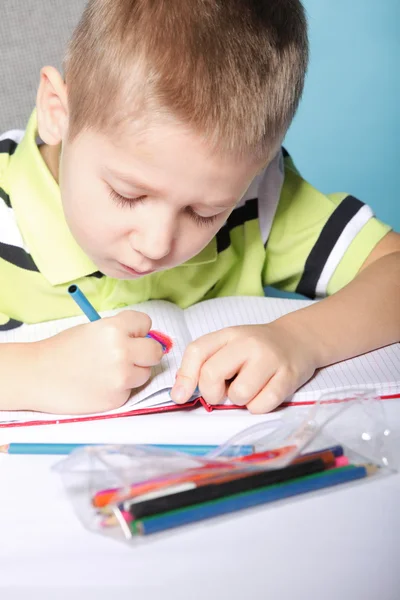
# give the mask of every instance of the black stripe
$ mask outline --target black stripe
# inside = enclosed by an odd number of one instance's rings
[[[105,276],[104,275],[104,274],[99,271],[97,271],[87,276],[92,277],[94,277],[99,279]]]
[[[11,204],[9,195],[0,187],[0,199],[2,199],[8,207],[11,207]]]
[[[21,326],[23,323],[19,321],[12,319],[11,318],[8,322],[2,325],[0,323],[0,331],[7,331],[15,329]]]
[[[238,226],[242,225],[247,221],[254,220],[258,218],[258,199],[251,199],[246,201],[244,205],[237,208],[231,213],[227,220],[227,226],[230,232],[234,228]]]
[[[0,153],[6,153],[10,155],[14,153],[16,148],[18,144],[14,140],[8,139],[2,139],[4,140],[0,140]]]
[[[320,276],[332,250],[343,230],[355,215],[365,204],[353,196],[349,195],[343,200],[329,218],[322,230],[306,261],[304,271],[300,281],[297,287],[296,292],[311,298],[315,298],[316,288]]]
[[[288,151],[282,146],[282,153],[284,158],[289,157],[290,157],[290,155]]]
[[[228,218],[224,226],[218,231],[216,236],[217,246],[217,251],[221,252],[230,246],[231,242],[229,232],[236,227],[242,225],[248,221],[258,219],[258,198],[246,200],[244,205],[235,209]]]
[[[31,271],[39,271],[30,254],[29,254],[22,248],[16,246],[5,244],[0,241],[0,258],[18,267]]]
[[[220,253],[229,247],[231,242],[228,227],[224,226],[216,233],[217,252]]]

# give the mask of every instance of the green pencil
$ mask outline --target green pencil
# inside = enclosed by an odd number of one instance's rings
[[[137,520],[133,520],[124,526],[125,536],[130,531],[130,535],[147,535],[229,513],[305,493],[318,490],[370,476],[379,469],[376,465],[349,465],[344,467],[327,470],[323,472],[302,477],[286,482],[272,485],[206,502]]]

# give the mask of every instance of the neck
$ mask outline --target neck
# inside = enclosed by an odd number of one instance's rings
[[[57,183],[59,182],[59,161],[61,150],[61,143],[55,146],[51,146],[46,144],[42,144],[39,148],[42,157],[46,165]]]

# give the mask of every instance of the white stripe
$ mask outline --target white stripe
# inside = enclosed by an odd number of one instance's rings
[[[262,173],[256,176],[252,181],[249,187],[246,191],[244,195],[236,206],[235,209],[245,205],[246,202],[251,199],[255,199],[258,197],[260,184],[264,175],[264,171]]]
[[[258,211],[261,234],[264,245],[268,239],[279,201],[284,178],[284,168],[283,157],[281,149],[264,172],[258,191]]]
[[[0,198],[0,242],[24,249],[28,254],[29,252],[28,248],[25,245],[15,218],[14,211],[9,207]],[[25,130],[18,130],[14,129],[6,132],[0,135],[0,141],[6,139],[10,139],[19,144],[25,134]]]
[[[264,244],[267,242],[270,232],[278,204],[284,179],[284,169],[283,156],[280,150],[267,168],[254,178],[246,192],[234,209],[245,205],[246,202],[251,199],[257,199],[258,203],[258,215],[262,239]]]
[[[316,296],[325,296],[326,294],[328,284],[332,276],[347,250],[354,239],[364,226],[374,215],[370,207],[365,204],[354,216],[349,222],[343,230],[332,250],[326,262],[319,279],[316,288]]]
[[[4,140],[5,139],[10,139],[14,141],[18,144],[19,144],[22,139],[24,135],[25,131],[21,130],[11,130],[1,134],[0,135],[0,141]]]
[[[29,253],[28,249],[25,245],[16,221],[13,209],[8,207],[5,202],[0,199],[0,242],[10,245],[22,248]]]

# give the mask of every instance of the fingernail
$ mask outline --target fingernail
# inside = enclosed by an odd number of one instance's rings
[[[174,387],[173,387],[170,394],[172,399],[176,402],[182,402],[186,400],[187,394],[186,390],[185,389],[182,385],[178,385]]]

